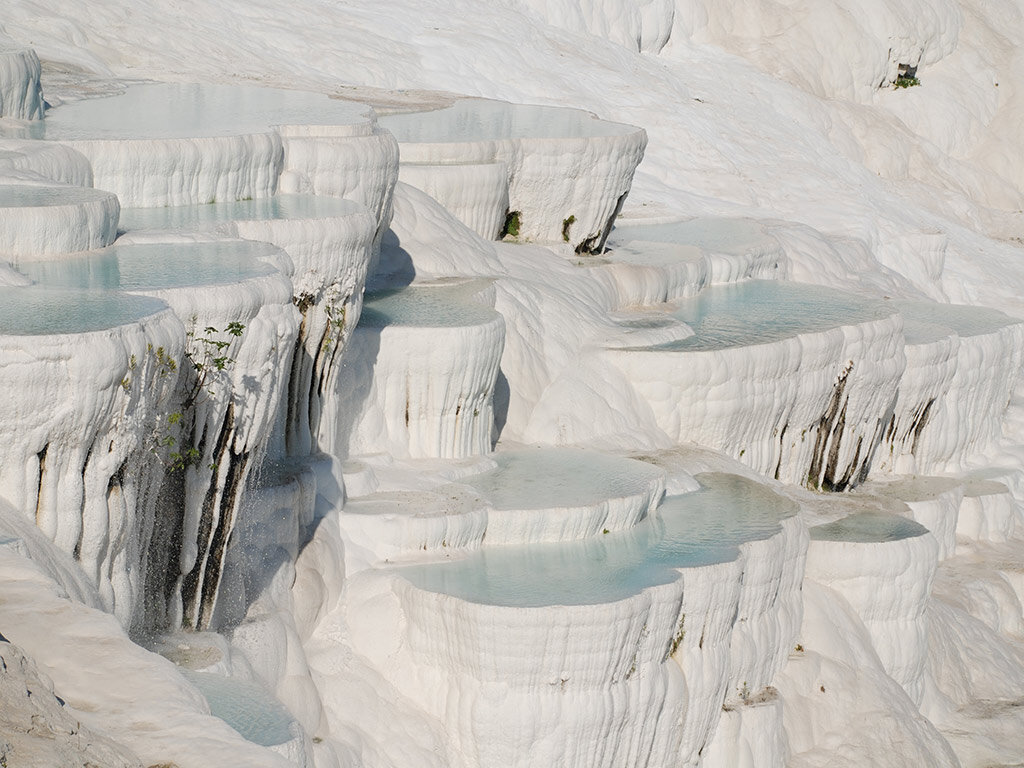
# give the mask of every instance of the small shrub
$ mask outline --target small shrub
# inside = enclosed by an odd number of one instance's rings
[[[573,223],[575,223],[576,219],[575,215],[571,215],[563,221],[562,232],[563,242],[570,242],[570,229]]]
[[[920,80],[916,76],[912,77],[900,76],[894,82],[894,88],[906,88],[920,85]]]
[[[520,222],[521,213],[518,211],[511,211],[507,213],[505,223],[502,232],[502,237],[508,236],[513,237],[519,237],[521,220]]]

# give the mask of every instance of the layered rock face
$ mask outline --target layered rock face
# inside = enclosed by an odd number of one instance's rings
[[[1023,679],[1015,635],[1024,625],[1016,548],[1020,472],[1000,434],[1024,361],[1024,324],[991,309],[864,295],[786,281],[792,258],[779,221],[664,216],[612,230],[648,141],[644,130],[570,110],[473,100],[379,117],[371,107],[315,94],[242,86],[149,84],[59,107],[0,147],[0,575],[13,585],[0,602],[0,628],[53,679],[52,687],[13,649],[2,690],[53,689],[37,710],[61,756],[126,764],[229,765],[649,768],[887,762],[885,746],[905,741],[918,764],[954,765],[978,755],[957,739],[973,703],[1010,697],[995,681]],[[39,60],[0,53],[0,114],[30,121]],[[623,16],[644,50],[664,43],[659,7],[650,3]],[[10,716],[19,737],[1,755],[38,748],[21,700]],[[98,736],[87,748],[71,748],[70,712]],[[1000,577],[971,559],[1000,546]],[[595,6],[564,22],[592,27],[601,17]],[[1011,729],[998,718],[976,716],[989,734]],[[957,649],[970,636],[992,654]],[[1009,469],[986,466],[1005,447]]]

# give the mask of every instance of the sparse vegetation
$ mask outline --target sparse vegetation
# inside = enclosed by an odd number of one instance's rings
[[[900,89],[901,88],[906,88],[920,85],[920,80],[916,77],[899,76],[894,82],[894,88]]]
[[[563,242],[570,242],[570,229],[573,223],[575,223],[576,219],[575,215],[570,215],[569,217],[563,220],[562,229]]]
[[[520,219],[521,215],[519,211],[508,211],[502,232],[502,237],[519,237],[521,221]]]
[[[158,415],[150,440],[150,452],[160,458],[170,472],[176,472],[197,464],[202,453],[195,446],[182,442],[177,435],[185,424],[185,417],[197,404],[214,395],[213,379],[217,374],[226,370],[236,361],[226,353],[232,342],[221,335],[237,338],[243,334],[245,327],[241,322],[229,322],[222,332],[211,325],[199,332],[193,329],[185,334],[190,342],[183,353],[194,374],[178,410]],[[145,352],[152,362],[155,378],[164,379],[178,371],[178,361],[161,346],[155,348],[150,344]],[[120,384],[125,393],[130,392],[139,361],[134,353],[128,360],[129,374],[124,377]],[[209,469],[216,471],[216,464],[211,464]]]

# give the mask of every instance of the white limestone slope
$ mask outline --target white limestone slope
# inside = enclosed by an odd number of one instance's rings
[[[17,645],[45,673],[77,723],[124,747],[139,757],[128,765],[165,763],[171,761],[183,768],[215,764],[227,766],[286,766],[295,764],[272,752],[246,741],[225,723],[211,716],[202,695],[184,680],[172,664],[132,643],[113,616],[70,599],[38,564],[0,546],[0,565],[6,585],[0,611],[0,621],[9,640]],[[117,759],[116,750],[104,757]]]
[[[37,120],[42,118],[44,106],[40,83],[41,67],[39,59],[34,49],[26,47],[12,46],[9,41],[0,38],[0,118],[12,118],[20,120]]]

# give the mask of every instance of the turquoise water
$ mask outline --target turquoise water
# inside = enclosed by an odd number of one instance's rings
[[[453,327],[481,325],[493,322],[498,315],[494,310],[476,301],[471,297],[480,292],[480,284],[475,282],[435,286],[411,286],[400,289],[384,291],[366,295],[359,323],[361,327],[381,328],[388,326],[430,327]]]
[[[580,110],[532,105],[523,105],[480,99],[464,99],[445,109],[390,115],[380,117],[380,124],[393,133],[400,143],[439,143],[480,141],[515,138],[557,138],[624,135],[638,130],[632,126],[595,119],[589,114]]]
[[[891,302],[904,317],[904,332],[908,344],[918,344],[929,343],[948,336],[952,332],[963,337],[968,337],[993,333],[1002,328],[1020,321],[994,309],[974,306],[946,304],[932,302],[899,300]]]
[[[691,326],[695,336],[644,349],[655,351],[705,351],[768,343],[810,332],[819,332],[844,325],[862,323],[895,314],[896,309],[880,301],[819,286],[775,281],[751,281],[742,283],[707,287],[698,296],[677,303],[673,316]]]
[[[49,287],[109,290],[158,290],[216,284],[232,284],[276,272],[276,268],[262,258],[278,252],[266,243],[240,240],[223,241],[119,245],[61,260],[32,262],[19,266],[19,270],[41,285]]]
[[[750,220],[710,217],[658,224],[622,224],[616,226],[609,238],[609,246],[637,241],[690,245],[726,253],[743,252],[752,247],[773,243],[762,232],[758,224]]]
[[[496,509],[505,510],[587,506],[612,498],[641,494],[661,477],[662,472],[649,464],[588,451],[563,448],[543,448],[530,450],[502,452],[492,455],[498,466],[493,470],[460,481],[476,489]]]
[[[286,709],[262,686],[212,673],[199,672],[179,667],[181,674],[200,691],[206,700],[212,714],[225,722],[247,740],[262,746],[273,746],[289,741],[293,738],[290,728],[293,719]]]
[[[676,577],[674,570],[735,560],[740,543],[768,538],[779,530],[779,521],[796,514],[797,506],[760,484],[732,474],[707,473],[697,476],[702,488],[694,493],[666,498],[656,513],[629,530],[601,535],[577,542],[485,548],[463,560],[405,567],[398,571],[414,585],[428,591],[449,594],[470,602],[515,607],[599,604],[625,599],[652,585],[671,583]]]
[[[84,291],[64,290],[36,287],[0,287],[0,335],[25,336],[81,333],[108,329],[133,322],[167,308],[164,302],[154,298],[134,296],[110,291]]]
[[[308,195],[279,195],[273,197],[242,201],[156,208],[129,208],[121,210],[120,227],[125,230],[146,229],[198,229],[230,221],[256,221],[298,219],[320,219],[346,216],[364,211],[364,207],[353,201],[333,197]]]
[[[91,188],[70,186],[66,187],[50,186],[10,185],[0,185],[0,208],[60,206],[91,202],[112,197],[110,193]]]
[[[371,111],[367,106],[330,98],[322,94],[238,85],[156,83],[130,86],[123,94],[107,97],[67,103],[47,111],[45,119],[31,125],[32,138],[54,140],[180,138],[229,136],[268,132],[274,125],[348,125],[364,122]]]
[[[901,516],[882,513],[866,512],[854,514],[828,524],[810,528],[810,536],[812,540],[852,542],[859,543],[881,543],[916,537],[928,533],[928,529],[913,520]]]

